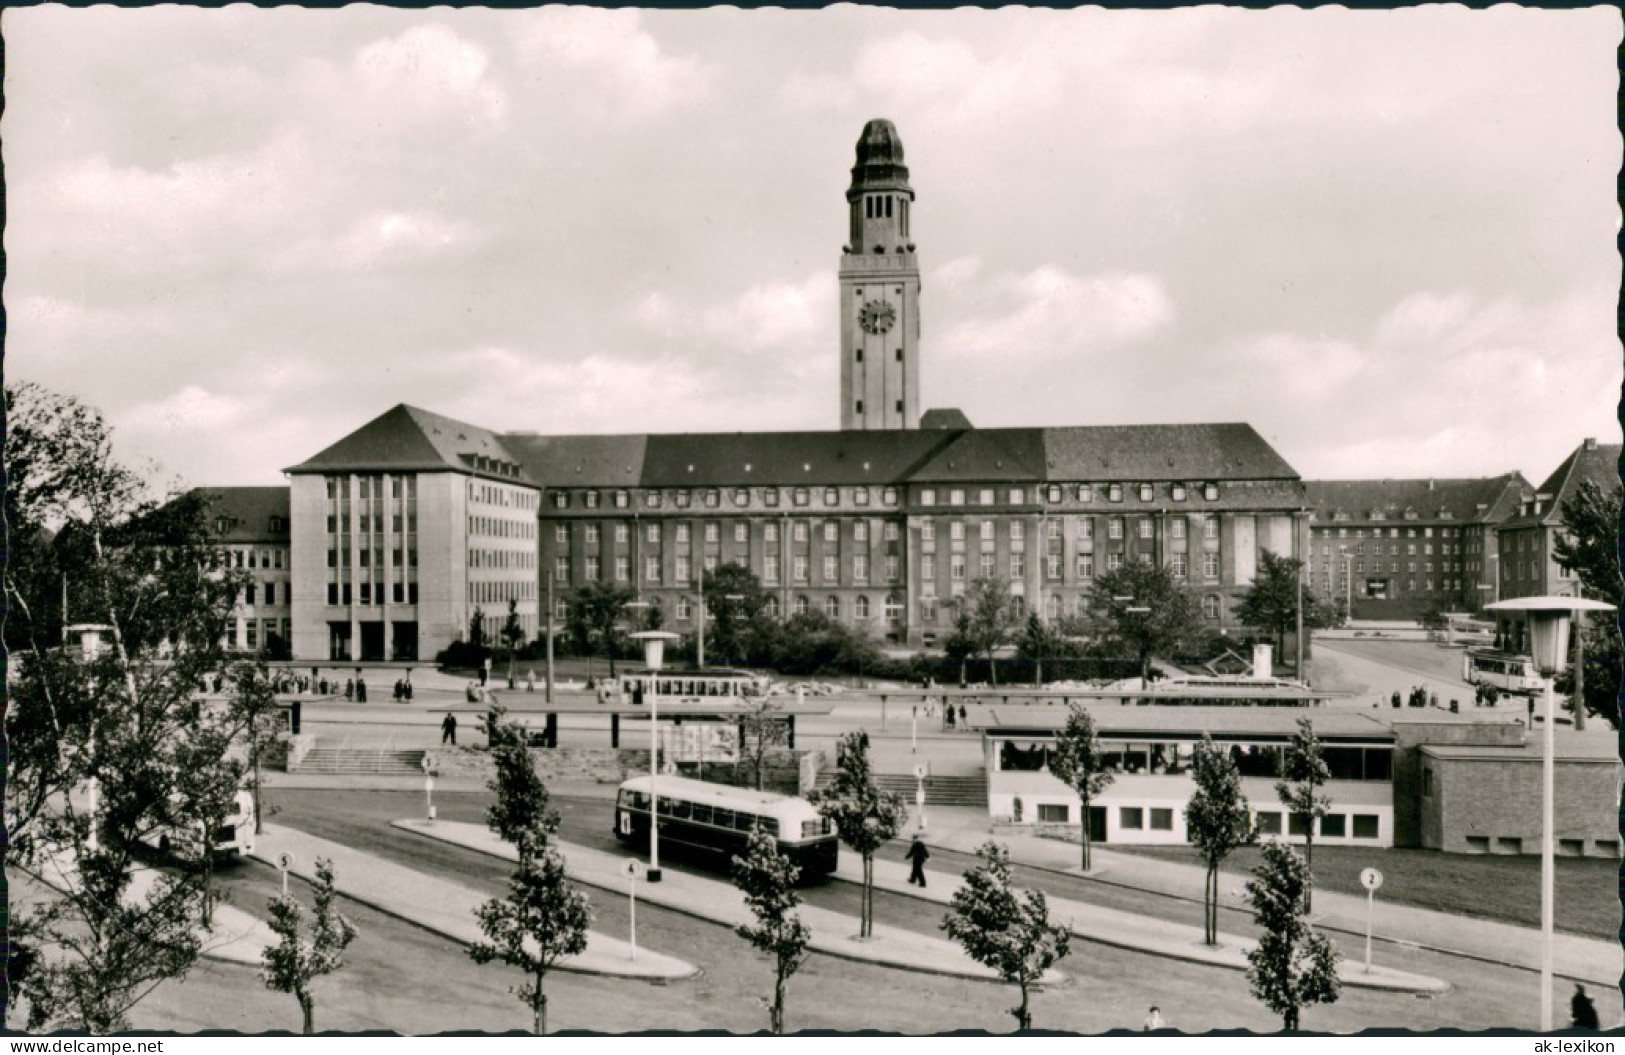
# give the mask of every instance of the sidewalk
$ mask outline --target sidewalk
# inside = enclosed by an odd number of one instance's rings
[[[467,945],[484,939],[473,914],[488,898],[473,889],[422,873],[382,858],[291,829],[267,827],[258,838],[254,857],[274,866],[281,853],[292,855],[291,873],[307,880],[314,879],[316,858],[325,857],[333,862],[337,890],[347,897]],[[678,979],[696,974],[696,967],[678,959],[644,949],[635,950],[626,942],[590,931],[585,952],[559,960],[557,969],[579,973],[654,979]]]
[[[804,904],[796,910],[811,932],[811,949],[833,956],[927,973],[999,981],[998,974],[970,960],[956,943],[877,924],[869,940],[855,938],[859,925],[857,918]],[[738,891],[729,883],[666,869],[659,884],[638,883],[637,896],[640,900],[731,927],[754,921]],[[580,882],[623,895],[629,890],[624,868],[628,858],[562,842],[556,844],[565,857],[569,875]],[[393,822],[395,827],[508,860],[515,860],[515,851],[483,826],[458,822],[405,820]],[[1064,977],[1060,972],[1047,972],[1043,982],[1053,985]]]
[[[278,943],[278,938],[265,921],[244,910],[229,904],[217,904],[212,911],[211,926],[199,931],[200,955],[207,958],[255,966],[262,965],[262,950]],[[68,888],[75,881],[70,867],[59,860],[48,859],[42,863],[39,872],[34,874],[39,881],[60,891]],[[152,868],[138,867],[132,873],[126,896],[128,902],[143,904],[161,874]]]
[[[1103,944],[1186,961],[1240,970],[1247,969],[1246,951],[1255,944],[1250,938],[1219,932],[1217,946],[1206,946],[1199,928],[1144,915],[1052,896],[1045,897],[1053,920],[1066,925],[1078,938]],[[928,869],[925,889],[907,883],[907,865],[878,858],[873,862],[875,888],[947,905],[963,881],[960,876]],[[1448,984],[1438,979],[1373,964],[1368,974],[1362,961],[1344,960],[1339,971],[1344,986],[1412,992],[1440,993],[1448,990]],[[846,882],[861,883],[861,858],[844,853],[836,877]]]
[[[1540,935],[1538,930],[1392,903],[1377,899],[1372,910],[1374,939],[1532,971],[1540,968]],[[1206,872],[1196,863],[1186,865],[1115,852],[1097,845],[1092,849],[1093,867],[1089,879],[1198,901]],[[1617,943],[1559,933],[1553,937],[1555,976],[1610,987],[1619,984],[1623,952]],[[928,845],[970,854],[990,839],[987,817],[979,810],[935,806],[928,812],[931,826],[923,838]],[[1080,876],[1078,845],[1026,835],[999,835],[997,839],[1020,864]],[[1317,889],[1313,922],[1324,929],[1365,937],[1365,898]],[[1220,906],[1247,911],[1248,907],[1235,890],[1243,881],[1221,881]]]

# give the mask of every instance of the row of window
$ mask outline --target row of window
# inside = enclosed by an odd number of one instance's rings
[[[227,559],[230,567],[238,569],[284,569],[287,551],[279,548],[268,550],[231,550]]]
[[[536,567],[536,557],[534,552],[496,549],[475,549],[468,550],[468,563],[470,568],[521,569],[530,569]]]
[[[469,598],[471,603],[505,603],[510,600],[519,601],[533,600],[536,596],[536,584],[530,581],[500,582],[475,581],[469,583]]]
[[[749,507],[758,499],[763,506],[771,508],[780,506],[782,491],[787,491],[790,504],[803,507],[811,505],[816,495],[824,506],[841,506],[844,491],[852,506],[870,506],[873,489],[863,486],[814,488],[802,486],[791,488],[767,487],[756,489],[743,487],[728,489],[727,494],[733,506],[742,508]],[[645,490],[642,497],[644,507],[652,509],[663,508],[669,501],[674,508],[688,508],[694,503],[694,492],[688,489],[671,490]],[[554,509],[568,509],[575,500],[585,509],[599,509],[603,495],[599,490],[590,489],[578,492],[556,490],[550,493]],[[724,489],[706,488],[699,491],[699,502],[705,508],[720,508],[723,503]],[[631,507],[632,493],[624,488],[608,492],[608,501],[613,508],[623,509]],[[897,505],[897,490],[893,486],[881,489],[880,503],[888,507]],[[748,462],[744,469],[751,471]]]
[[[1119,806],[1118,811],[1118,829],[1126,831],[1174,831],[1174,810],[1170,807]],[[1349,815],[1328,813],[1320,819],[1318,836],[1328,838],[1347,838]],[[1038,806],[1037,820],[1042,823],[1071,823],[1071,805],[1067,803],[1043,803]],[[1353,814],[1353,839],[1379,839],[1379,815]],[[1259,833],[1267,835],[1280,835],[1282,830],[1283,813],[1279,811],[1256,811],[1253,817]],[[1288,814],[1288,824],[1291,836],[1307,835],[1310,819],[1304,815]]]
[[[266,582],[262,584],[252,583],[246,584],[240,597],[241,603],[251,606],[262,604],[266,606],[274,606],[278,604],[278,584],[274,582]],[[280,595],[282,604],[291,603],[291,586],[284,584]]]
[[[326,497],[330,504],[342,500],[347,502],[351,492],[349,483],[356,480],[362,501],[381,498],[381,476],[374,474],[352,474],[348,476],[326,477]],[[389,480],[388,495],[390,499],[414,502],[417,496],[416,477],[412,475],[390,475]]]
[[[478,516],[468,516],[467,521],[467,530],[470,535],[480,535],[504,538],[531,539],[536,537],[535,530],[536,526],[533,521],[517,521],[494,517]]]
[[[359,513],[352,524],[347,510],[341,514],[329,511],[326,520],[327,536],[349,536],[353,532],[361,534],[381,534],[384,529],[385,517],[383,513]],[[397,511],[390,514],[389,519],[392,533],[397,536],[416,533],[417,527],[415,508],[410,508],[404,513]]]
[[[1440,544],[1439,555],[1448,556],[1459,552],[1459,548],[1448,544]],[[1320,557],[1328,560],[1331,556],[1331,546],[1323,544],[1320,548]],[[1405,549],[1406,556],[1417,556],[1417,544],[1407,543]],[[1356,556],[1363,556],[1366,552],[1365,543],[1356,543],[1353,551]],[[1434,556],[1434,546],[1424,542],[1422,556]],[[1399,544],[1390,544],[1387,555],[1394,556],[1400,555]],[[1378,543],[1372,546],[1372,556],[1382,556],[1382,545]],[[1350,548],[1346,545],[1338,545],[1338,556],[1347,556]]]
[[[384,584],[377,584],[376,588],[369,582],[360,583],[358,587],[353,589],[352,584],[328,582],[327,587],[327,604],[332,606],[356,603],[363,605],[381,605],[386,603],[386,595],[390,604],[418,604],[418,584],[414,582],[390,584],[388,591]]]
[[[467,497],[469,501],[491,505],[524,510],[534,510],[539,508],[539,496],[533,492],[502,487],[471,480],[467,484]]]
[[[1382,600],[1390,583],[1396,591],[1403,587],[1405,592],[1418,592],[1418,580],[1413,578],[1402,581],[1385,579],[1362,581],[1360,587],[1365,597]],[[1438,579],[1438,589],[1448,593],[1455,593],[1464,587],[1464,580],[1452,578]],[[1428,593],[1435,592],[1435,579],[1428,578],[1421,581],[1421,590]],[[1333,589],[1333,580],[1328,576],[1323,579],[1323,588],[1330,593]]]
[[[1459,572],[1464,570],[1461,562],[1440,562],[1439,570],[1443,572]],[[1364,574],[1366,570],[1366,562],[1362,560],[1352,561],[1354,574]],[[1414,574],[1418,571],[1417,561],[1407,561],[1404,569],[1407,573]],[[1430,575],[1434,570],[1434,561],[1424,561],[1422,571]],[[1381,561],[1371,561],[1372,574],[1381,573],[1383,565]],[[1400,573],[1400,562],[1393,561],[1388,564],[1390,574]],[[1324,570],[1330,576],[1333,565]]]
[[[226,641],[226,648],[233,650],[240,648],[246,651],[256,652],[265,644],[269,644],[272,635],[279,635],[284,643],[291,641],[291,621],[287,619],[250,619],[236,620],[236,634]]]
[[[1110,771],[1129,774],[1177,775],[1189,771],[1194,745],[1187,742],[1125,742],[1106,739],[1100,743],[1104,767]],[[1389,781],[1392,776],[1392,749],[1387,747],[1329,746],[1323,747],[1323,758],[1333,781]],[[1285,747],[1280,744],[1236,743],[1225,745],[1241,777],[1273,778],[1282,776]],[[1035,741],[1023,747],[1015,741],[1002,740],[997,764],[1001,771],[1039,771],[1047,768],[1054,748],[1053,741]]]
[[[811,522],[798,520],[790,523],[790,535],[794,542],[807,542],[812,529]],[[822,539],[827,543],[837,543],[840,538],[840,521],[826,521],[819,526]],[[588,524],[583,527],[584,542],[587,547],[595,547],[601,544],[602,536],[600,524]],[[690,543],[692,539],[692,526],[687,523],[678,523],[673,526],[673,539],[678,545]],[[855,542],[870,541],[870,523],[864,520],[852,521],[852,537]],[[571,544],[571,530],[568,524],[556,524],[554,534],[555,546],[566,548]],[[706,543],[719,543],[721,536],[721,523],[710,522],[703,524],[703,538]],[[662,542],[663,530],[659,523],[645,524],[644,537],[648,543],[657,545]],[[762,525],[764,542],[773,543],[780,541],[780,525],[774,521]],[[889,521],[883,524],[882,538],[889,542],[900,540],[901,528],[897,522]],[[735,543],[747,543],[749,539],[749,524],[741,522],[733,525],[732,536]],[[616,544],[628,543],[629,530],[627,524],[615,524],[612,528]]]
[[[418,553],[415,546],[408,546],[404,550],[400,547],[391,548],[389,567],[398,569],[405,567],[416,568],[418,564]],[[385,567],[382,549],[375,551],[367,547],[362,547],[356,551],[356,563],[360,568]],[[341,561],[341,553],[348,552],[336,546],[330,546],[326,552],[326,564],[329,569],[344,567],[348,567],[347,563]],[[372,557],[376,551],[377,555],[376,563]]]
[[[1334,537],[1341,538],[1367,538],[1367,529],[1363,528],[1352,529],[1344,528],[1311,528],[1312,537],[1323,539]],[[1400,527],[1388,528],[1386,537],[1391,538],[1430,538],[1434,537],[1435,528],[1430,526],[1419,529],[1415,528],[1404,528],[1402,536]],[[1467,537],[1467,528],[1442,527],[1437,529],[1440,537],[1444,538]],[[1384,528],[1373,528],[1369,537],[1376,538],[1384,538]]]

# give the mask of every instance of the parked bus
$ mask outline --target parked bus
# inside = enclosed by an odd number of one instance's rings
[[[802,798],[672,776],[660,776],[657,787],[661,847],[681,847],[720,857],[725,865],[736,855],[744,852],[750,830],[759,827],[776,838],[778,850],[800,869],[799,883],[823,881],[837,867],[838,841],[830,822]],[[613,834],[624,844],[646,848],[649,841],[650,796],[651,776],[641,776],[624,781],[619,788]]]
[[[1541,690],[1544,684],[1530,657],[1490,650],[1469,650],[1463,657],[1463,680],[1473,684],[1487,684],[1509,693],[1533,693]]]
[[[641,702],[643,696],[653,690],[662,701],[678,701],[719,697],[734,698],[762,696],[772,680],[767,677],[729,668],[707,668],[703,670],[647,672],[637,672],[621,675],[618,679],[618,687],[625,701]]]
[[[141,841],[167,855],[172,853],[196,856],[205,840],[210,852],[217,857],[246,857],[254,851],[255,819],[253,796],[249,790],[241,789],[236,792],[232,811],[209,833],[200,828],[196,831],[160,825],[144,835]]]

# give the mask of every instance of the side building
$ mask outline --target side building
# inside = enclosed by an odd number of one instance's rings
[[[208,526],[231,569],[246,572],[250,580],[233,609],[226,647],[230,651],[258,654],[263,651],[273,658],[287,657],[291,640],[293,567],[289,489],[284,486],[212,487],[197,490],[207,505]]]
[[[1556,544],[1566,531],[1561,507],[1577,494],[1583,482],[1592,482],[1607,492],[1620,492],[1620,472],[1621,444],[1601,445],[1593,438],[1587,438],[1520,504],[1513,515],[1497,526],[1496,541],[1500,558],[1499,597],[1575,595],[1579,581],[1556,560]]]
[[[824,432],[590,436],[497,433],[402,405],[288,471],[293,480],[294,650],[298,659],[426,659],[463,635],[477,608],[493,636],[514,600],[528,639],[535,638],[550,576],[560,621],[570,592],[590,582],[620,583],[663,608],[669,628],[689,633],[697,626],[698,576],[726,562],[744,565],[760,578],[779,617],[817,610],[896,646],[936,646],[951,628],[951,602],[976,577],[1005,578],[1022,609],[1052,618],[1081,611],[1095,576],[1129,559],[1165,563],[1195,587],[1214,629],[1234,626],[1233,607],[1254,576],[1260,549],[1300,555],[1305,541],[1302,486],[1293,470],[1250,426],[1234,424],[976,430],[968,427]]]
[[[1474,613],[1499,597],[1497,527],[1517,512],[1518,503],[1531,488],[1519,472],[1488,478],[1454,479],[1304,481],[1304,488],[1311,515],[1309,545],[1308,584],[1326,600],[1344,600],[1353,618],[1414,620],[1432,608]]]

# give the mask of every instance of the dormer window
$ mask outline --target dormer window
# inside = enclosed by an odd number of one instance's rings
[[[1123,499],[1123,490],[1121,484],[1110,484],[1108,490],[1108,500],[1111,502],[1121,502]]]
[[[623,489],[614,492],[613,501],[615,508],[627,508],[629,504],[629,492]]]
[[[1182,502],[1186,500],[1186,487],[1182,484],[1174,484],[1171,489],[1171,496],[1174,501]]]
[[[1369,516],[1369,519],[1374,522],[1384,521],[1386,518],[1386,514],[1380,510],[1372,510]]]
[[[648,491],[645,495],[645,503],[648,508],[660,508],[662,504],[662,493],[659,491]]]
[[[1152,485],[1148,484],[1141,484],[1139,487],[1139,501],[1144,502],[1151,502],[1154,498],[1154,489]]]
[[[780,496],[779,489],[775,487],[764,488],[762,497],[765,505],[769,507],[777,507],[780,502]]]
[[[882,503],[887,506],[895,506],[897,503],[897,490],[893,487],[886,487],[883,492]]]
[[[717,508],[720,504],[720,491],[717,489],[709,489],[704,492],[703,502],[706,508]]]
[[[1062,488],[1058,485],[1051,485],[1045,487],[1045,493],[1046,501],[1051,504],[1059,504],[1062,500]]]
[[[1216,484],[1211,483],[1203,484],[1203,499],[1209,501],[1213,501],[1218,499],[1218,488]]]
[[[595,490],[589,490],[584,492],[583,497],[585,507],[589,509],[596,509],[599,504],[599,493]]]
[[[810,493],[808,488],[804,487],[798,487],[793,490],[792,497],[793,504],[797,506],[807,506],[810,502]]]
[[[870,499],[870,495],[868,487],[855,487],[852,492],[852,500],[854,505],[859,506],[868,506]]]
[[[838,488],[831,487],[825,489],[823,500],[825,506],[834,506],[839,505],[840,498]]]
[[[566,509],[569,505],[569,497],[567,492],[561,491],[555,491],[552,496],[553,498],[553,504],[556,509]]]
[[[736,506],[743,507],[749,505],[750,497],[750,493],[748,489],[744,488],[736,488],[733,493],[733,502]]]
[[[689,491],[685,490],[678,490],[675,495],[675,505],[679,508],[688,508],[691,501],[691,495]]]
[[[1092,502],[1093,498],[1093,489],[1091,485],[1084,484],[1077,487],[1077,500],[1082,503]]]

